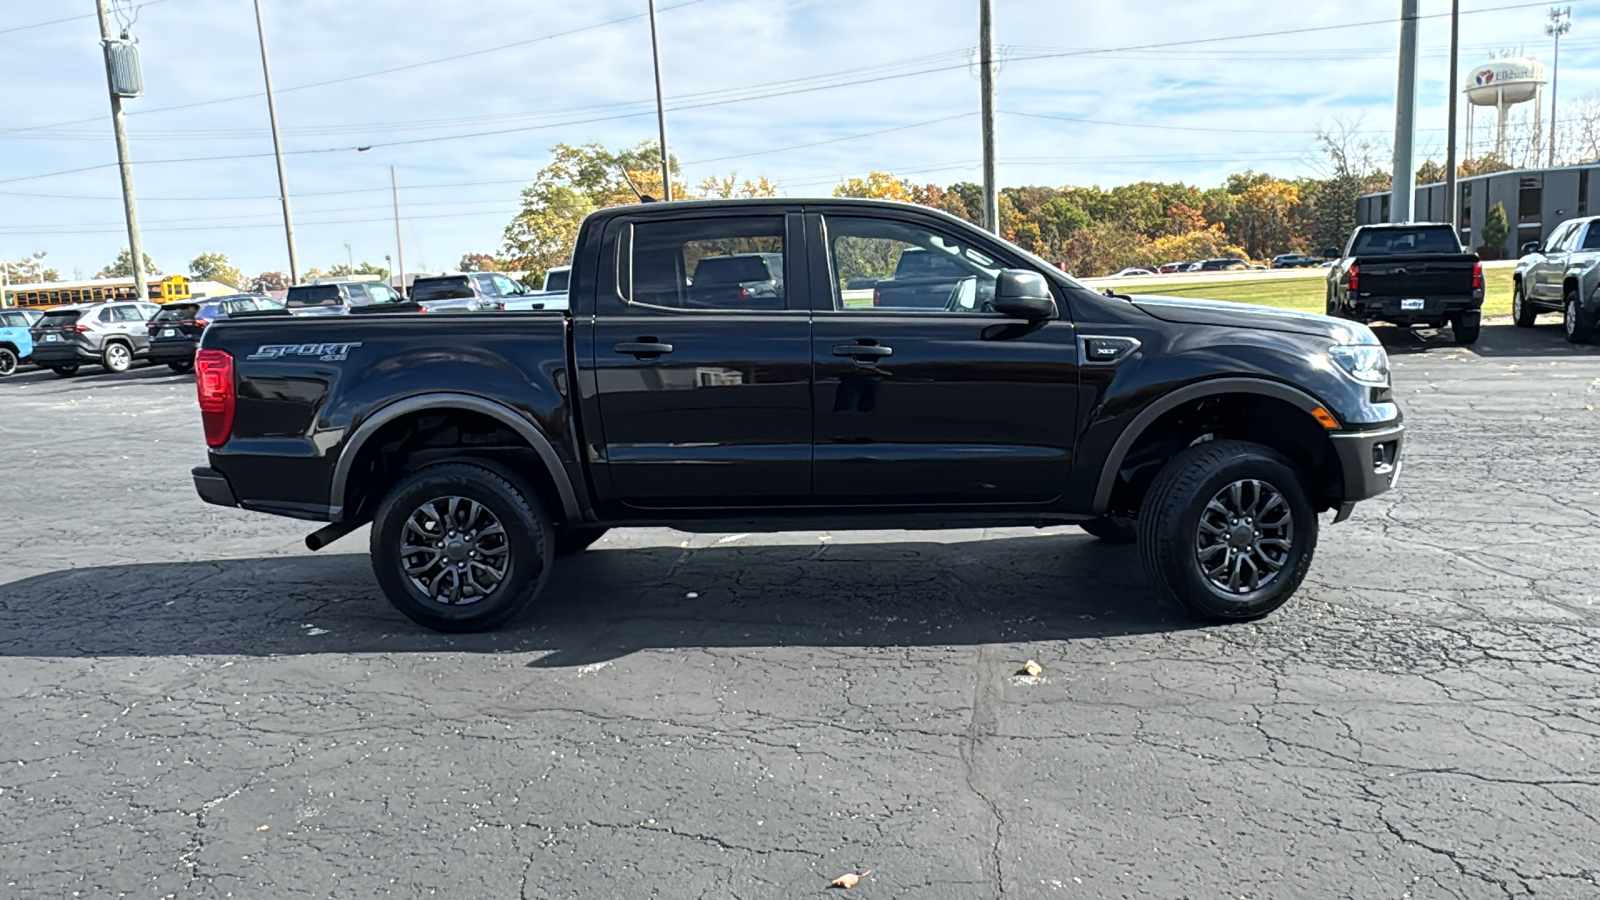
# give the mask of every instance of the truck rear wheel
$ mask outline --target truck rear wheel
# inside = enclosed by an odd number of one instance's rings
[[[1587,343],[1593,336],[1596,329],[1595,314],[1585,310],[1577,292],[1573,291],[1566,294],[1563,312],[1565,334],[1569,342],[1576,344]]]
[[[1459,314],[1450,320],[1454,340],[1456,344],[1469,345],[1474,344],[1480,338],[1481,320],[1477,314],[1467,315]]]
[[[1309,569],[1317,538],[1318,522],[1297,470],[1280,454],[1263,445],[1235,440],[1214,440],[1185,449],[1162,468],[1145,497],[1138,520],[1140,553],[1145,571],[1159,592],[1199,617],[1214,621],[1247,621],[1265,616],[1284,604],[1293,595]]]
[[[371,528],[371,553],[375,575],[386,596],[400,612],[423,626],[442,632],[471,632],[498,628],[521,612],[542,591],[552,566],[556,537],[550,519],[538,497],[527,495],[496,473],[471,463],[439,463],[409,474],[384,497]]]

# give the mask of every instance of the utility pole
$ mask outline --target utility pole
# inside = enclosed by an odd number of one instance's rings
[[[403,296],[407,294],[404,276],[403,243],[398,201],[397,175],[395,167],[391,165],[391,181],[397,248],[397,266],[399,278],[398,292]]]
[[[1417,34],[1418,0],[1402,0],[1401,27],[1396,108],[1396,122],[1389,222],[1393,223],[1408,222],[1412,220],[1412,206],[1415,190],[1415,172],[1413,162],[1415,129]]]
[[[121,98],[116,91],[112,70],[112,62],[106,46],[112,39],[111,25],[106,0],[96,0],[96,4],[106,66],[115,141],[118,157],[134,285],[133,300],[148,300],[148,285],[136,208],[134,187]]]
[[[298,284],[300,280],[287,184],[269,65],[260,0],[254,0],[254,4],[260,47],[268,111],[279,183],[289,261],[291,284]]]
[[[983,227],[997,235],[999,230],[998,198],[996,180],[995,139],[995,102],[993,20],[992,0],[979,0],[980,10],[980,64],[983,189]]]
[[[1557,92],[1559,68],[1559,46],[1560,38],[1571,30],[1570,14],[1571,6],[1551,7],[1548,11],[1548,21],[1545,26],[1545,34],[1552,37],[1554,42],[1552,75],[1549,150],[1547,166],[1553,168],[1556,164],[1557,128]]]
[[[1457,211],[1457,111],[1459,95],[1457,79],[1459,39],[1459,0],[1451,0],[1451,33],[1449,53],[1446,182],[1446,192],[1444,210],[1446,220],[1454,228],[1459,228],[1459,219]]]
[[[347,251],[347,257],[348,267],[352,276],[355,272],[353,262],[353,250],[350,243],[346,242],[344,245]]]
[[[648,0],[649,17],[651,30],[651,37],[659,131],[659,148],[663,181],[663,199],[669,203],[672,199],[672,190],[670,180],[670,167],[664,109],[655,4],[654,0]]]

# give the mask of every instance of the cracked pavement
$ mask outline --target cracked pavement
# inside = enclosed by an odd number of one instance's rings
[[[1570,348],[1548,324],[1531,332],[1490,326],[1475,349],[1385,330],[1410,428],[1403,482],[1324,534],[1310,576],[1295,602],[1261,623],[1204,628],[1153,598],[1131,548],[1102,546],[1076,529],[691,536],[663,530],[618,531],[557,569],[544,604],[499,634],[448,637],[420,631],[378,596],[360,532],[315,555],[298,543],[311,525],[201,504],[187,474],[204,453],[191,379],[153,368],[64,380],[30,370],[0,383],[0,444],[8,449],[0,546],[0,895],[8,898],[791,897],[820,895],[841,872],[873,869],[852,897],[1594,897],[1600,894],[1600,646],[1595,594],[1600,487],[1586,471],[1600,428],[1600,348]],[[1012,674],[1030,657],[1045,667],[1038,680]]]

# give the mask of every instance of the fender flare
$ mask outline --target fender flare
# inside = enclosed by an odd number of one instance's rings
[[[1309,413],[1323,404],[1311,395],[1299,389],[1267,379],[1248,377],[1226,377],[1201,381],[1184,386],[1163,396],[1142,410],[1115,440],[1103,466],[1096,488],[1092,510],[1096,514],[1103,514],[1107,508],[1122,464],[1129,450],[1150,425],[1160,417],[1180,405],[1210,396],[1225,394],[1255,394],[1285,401]]]
[[[385,406],[366,419],[348,438],[336,464],[329,496],[330,522],[343,522],[343,503],[350,470],[362,447],[383,426],[403,416],[426,410],[466,410],[486,415],[513,429],[534,449],[547,469],[556,488],[566,516],[570,519],[583,518],[576,494],[566,471],[553,445],[535,423],[504,404],[469,394],[442,392],[408,397]]]

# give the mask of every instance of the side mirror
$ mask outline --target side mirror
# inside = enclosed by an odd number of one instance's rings
[[[1341,252],[1338,248],[1331,247],[1327,248],[1324,248],[1321,255],[1326,259],[1333,259],[1340,258]]]
[[[1020,269],[1006,269],[1000,273],[993,302],[994,311],[1006,316],[1026,319],[1033,322],[1054,318],[1058,311],[1046,279],[1036,272]]]
[[[1521,248],[1521,255],[1539,254],[1542,250],[1540,242],[1535,241],[1525,243]]]

